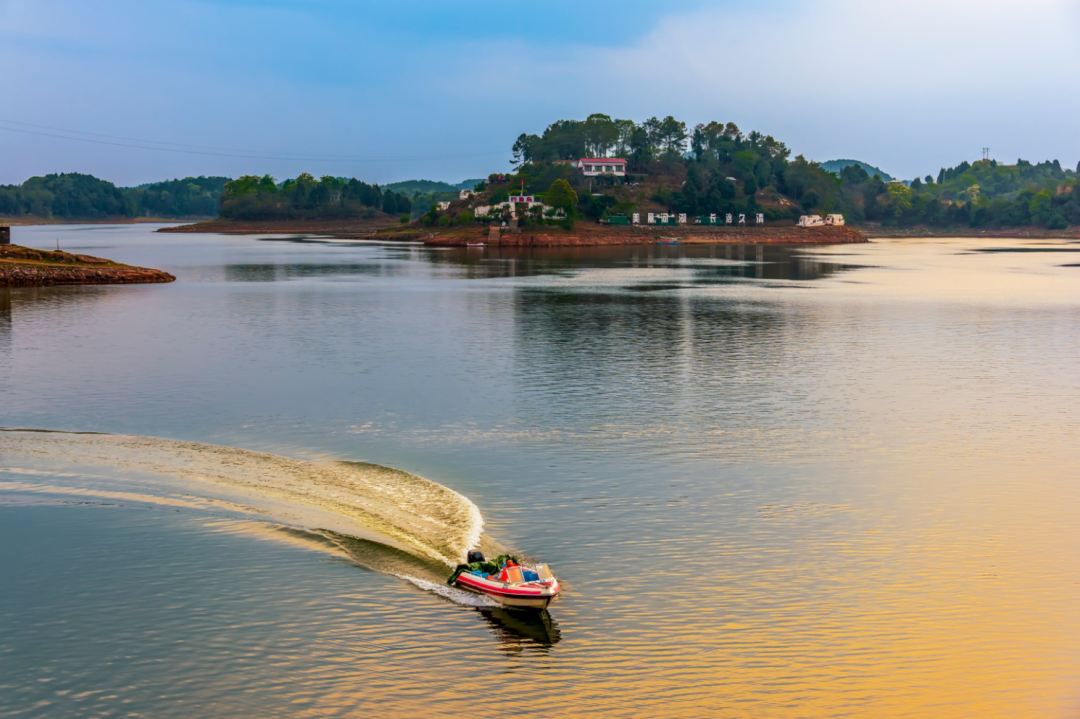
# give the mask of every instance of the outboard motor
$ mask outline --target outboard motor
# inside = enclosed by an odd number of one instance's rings
[[[477,550],[470,550],[467,554],[467,563],[472,564],[478,562],[484,562],[485,560],[484,556],[481,551]]]

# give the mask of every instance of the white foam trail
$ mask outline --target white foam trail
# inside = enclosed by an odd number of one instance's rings
[[[111,468],[111,473],[94,472],[94,490],[137,489],[166,498],[189,496],[230,503],[282,524],[327,530],[384,544],[452,567],[482,540],[483,519],[474,502],[449,488],[409,473],[377,465],[347,462],[310,462],[264,453],[213,445],[134,436],[5,430],[0,431],[0,463],[16,471],[61,472],[68,477],[79,474],[81,467]],[[24,468],[17,470],[12,466],[16,461]]]
[[[502,605],[486,596],[454,588],[443,583],[439,583],[405,575],[394,575],[412,583],[420,589],[436,594],[460,605],[471,607],[501,607]]]

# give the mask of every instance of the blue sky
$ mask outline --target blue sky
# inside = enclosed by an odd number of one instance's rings
[[[537,4],[475,2],[300,0],[176,0],[166,3],[125,0],[0,0],[0,59],[7,71],[0,87],[0,184],[56,171],[81,171],[126,185],[191,174],[347,175],[382,182],[421,177],[455,181],[506,168],[513,139],[521,132],[541,132],[551,121],[599,112],[636,120],[671,114],[692,124],[716,119],[772,134],[812,160],[856,157],[907,179],[976,157],[985,145],[1000,161],[1059,159],[1072,168],[1080,161],[1080,92],[1080,4],[1073,0],[910,0],[897,4],[863,0],[601,1],[548,0]]]

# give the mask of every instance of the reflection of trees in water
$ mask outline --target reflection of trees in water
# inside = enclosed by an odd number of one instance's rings
[[[403,273],[392,265],[379,263],[288,263],[286,264],[230,264],[224,266],[224,280],[234,282],[271,282],[292,279],[341,275],[385,276],[392,277]]]
[[[811,281],[853,267],[825,261],[806,254],[806,247],[775,245],[653,245],[570,247],[514,247],[456,248],[426,252],[424,259],[435,266],[453,266],[465,278],[471,279],[558,274],[582,269],[668,267],[684,267],[695,272],[695,278],[687,283],[665,282],[654,288],[661,289],[746,279]]]
[[[533,291],[521,290],[515,297],[515,373],[518,379],[523,419],[531,425],[590,432],[603,428],[627,427],[629,432],[661,434],[681,428],[741,428],[794,419],[794,413],[812,411],[798,406],[805,392],[789,380],[798,372],[798,338],[805,328],[772,304],[739,302],[731,299],[649,294]]]
[[[492,632],[502,643],[504,651],[510,654],[521,654],[528,651],[544,653],[561,640],[561,633],[557,624],[546,610],[538,612],[534,611],[520,611],[501,608],[485,608],[477,608],[477,612],[489,623]]]
[[[12,320],[12,302],[10,289],[0,288],[0,350],[7,352],[10,351],[11,342]]]

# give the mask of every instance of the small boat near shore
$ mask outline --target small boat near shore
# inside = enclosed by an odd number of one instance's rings
[[[558,581],[545,564],[521,565],[512,555],[501,555],[492,561],[487,561],[479,551],[469,551],[468,563],[459,565],[447,582],[451,586],[456,586],[463,589],[488,596],[506,607],[541,610],[546,609],[559,593],[561,588]]]

